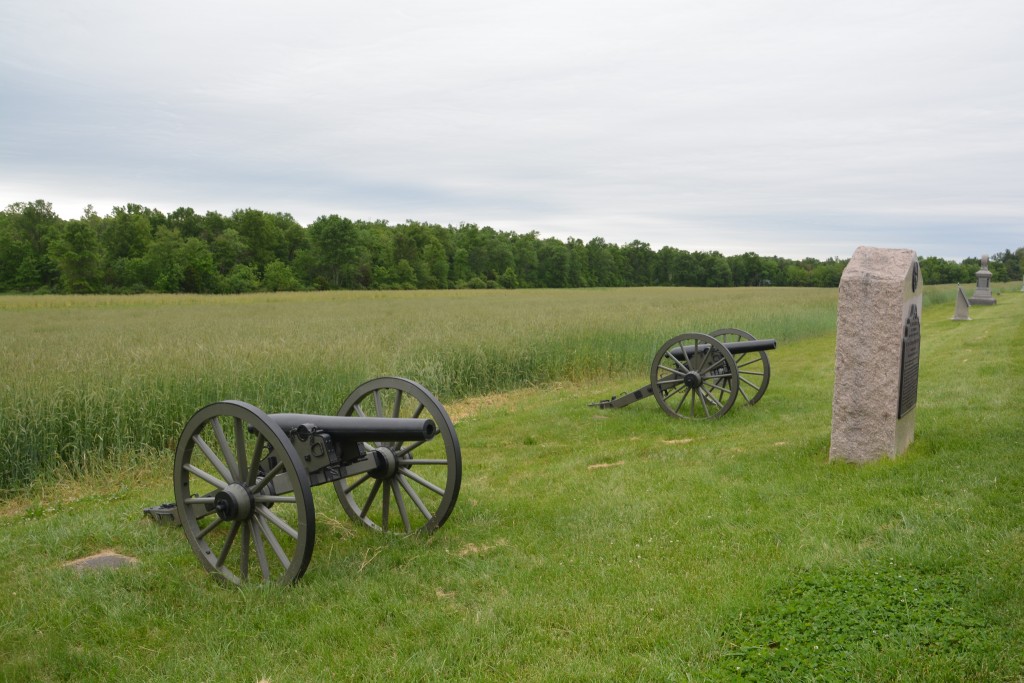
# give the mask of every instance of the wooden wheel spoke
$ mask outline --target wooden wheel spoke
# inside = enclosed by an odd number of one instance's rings
[[[403,394],[402,390],[397,390],[395,395],[394,404],[391,413],[391,417],[395,418],[399,417]]]
[[[227,483],[200,469],[190,463],[183,466],[183,469],[209,484],[220,490],[226,489],[228,485]]]
[[[346,495],[350,493],[361,485],[365,482],[370,479],[369,474],[364,474],[350,485],[346,485],[343,489],[343,491]]]
[[[399,469],[399,474],[412,480],[429,490],[441,496],[444,496],[444,490],[422,477],[403,467]]]
[[[669,389],[662,390],[662,395],[666,400],[682,392],[683,393],[687,392],[689,388],[685,383],[681,382],[673,383]]]
[[[242,522],[236,520],[232,525],[229,531],[223,547],[217,558],[215,565],[217,567],[222,567],[224,564],[229,553],[236,535]]]
[[[384,412],[380,390],[375,390],[373,393],[374,404],[376,412],[374,416],[383,416]]]
[[[264,536],[274,552],[282,566],[287,569],[290,563],[290,559],[277,539],[271,528],[262,516],[255,516],[254,518],[259,526]]]
[[[381,479],[375,479],[373,485],[365,503],[360,512],[359,516],[365,519],[379,490],[381,483]]]
[[[405,533],[411,533],[411,525],[405,505],[398,485],[393,478],[390,483],[392,491],[394,495],[397,507],[402,520]]]
[[[713,404],[720,409],[723,407],[723,403],[715,399],[711,392],[706,390],[702,390],[701,395],[702,401],[706,402],[709,401]]]
[[[265,506],[258,505],[255,512],[267,520],[283,531],[294,540],[298,540],[299,532]]]
[[[240,578],[242,582],[247,581],[249,570],[249,556],[251,537],[251,520],[245,520],[242,525],[242,536],[240,552]]]
[[[272,482],[275,476],[284,471],[285,467],[285,461],[281,460],[259,481],[251,491],[251,494],[255,496],[258,492],[262,490]]]
[[[405,457],[414,450],[418,448],[428,441],[422,440],[409,445],[402,448],[395,453],[395,457],[400,459]]]
[[[743,373],[741,373],[738,378],[741,383],[744,383],[755,389],[757,389],[761,386],[749,380],[745,377]]]
[[[261,532],[261,528],[258,519],[254,518],[247,521],[252,525],[253,545],[257,558],[257,562],[260,568],[262,580],[265,582],[270,582],[270,571],[264,546],[263,545],[263,537]]]
[[[688,396],[692,395],[692,390],[684,385],[684,389],[683,394],[679,402],[676,407],[675,411],[678,415],[681,411],[682,407],[685,403]]]
[[[246,450],[246,434],[244,422],[241,418],[235,417],[234,421],[235,453],[239,469],[237,481],[248,481],[248,470]]]
[[[705,392],[701,391],[694,392],[699,396],[701,403],[702,407],[706,417],[710,418],[710,412],[708,408],[707,401],[705,396]]]
[[[195,536],[197,540],[203,539],[204,537],[220,525],[224,521],[219,517],[205,527]]]
[[[261,433],[257,439],[248,473],[246,480],[248,486],[252,486],[255,482],[259,469],[259,463],[262,461],[263,453],[266,447],[266,439]]]
[[[205,455],[207,459],[225,481],[232,481],[233,477],[226,465],[217,457],[207,443],[196,433],[192,438],[195,444],[199,447],[201,452]]]
[[[395,477],[401,486],[425,519],[429,521],[432,516],[427,508],[420,498],[403,476],[399,475]]]
[[[239,468],[232,449],[229,445],[222,425],[219,418],[216,417],[211,420],[211,425],[217,442],[225,459],[230,476],[231,481],[240,481]]]

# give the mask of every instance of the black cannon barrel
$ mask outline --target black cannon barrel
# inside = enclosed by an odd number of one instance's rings
[[[422,441],[432,439],[437,432],[437,425],[430,419],[346,416],[327,416],[307,414],[277,413],[268,416],[286,433],[303,425],[313,425],[329,433],[333,438],[346,442],[387,441]]]
[[[764,339],[762,340],[739,341],[729,342],[722,342],[723,346],[733,355],[774,350],[777,346],[776,339]],[[674,357],[679,358],[685,355],[693,352],[693,346],[687,343],[683,348],[675,347],[670,352]],[[705,352],[709,348],[709,344],[697,344],[695,349],[699,352]]]

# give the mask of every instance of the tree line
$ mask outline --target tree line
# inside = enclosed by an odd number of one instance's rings
[[[639,239],[621,246],[596,237],[590,240],[543,238],[536,232],[515,233],[469,224],[447,226],[411,221],[391,226],[387,221],[354,220],[336,215],[321,216],[304,228],[290,214],[240,208],[228,216],[181,207],[168,214],[136,204],[121,205],[102,217],[88,206],[79,219],[63,220],[46,201],[11,203],[0,215],[0,291],[48,293],[131,293],[156,292],[227,293],[321,289],[547,288],[649,286],[837,286],[847,260],[806,258],[799,260],[748,253],[726,256],[716,251],[689,251],[667,246],[656,251]],[[924,256],[919,263],[926,283],[972,282],[981,260],[971,257],[960,262]],[[1021,279],[1024,248],[993,254],[989,267],[996,282]]]

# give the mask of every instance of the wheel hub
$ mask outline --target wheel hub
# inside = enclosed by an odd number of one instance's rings
[[[387,447],[379,447],[374,450],[374,455],[377,465],[376,470],[370,474],[377,478],[389,478],[393,476],[397,470],[397,465],[398,459],[392,449]]]
[[[235,483],[216,493],[214,506],[218,516],[225,521],[245,520],[251,517],[254,509],[253,498],[248,489],[240,484]]]
[[[702,378],[700,374],[694,371],[689,371],[682,376],[683,383],[690,389],[697,389],[702,383]]]

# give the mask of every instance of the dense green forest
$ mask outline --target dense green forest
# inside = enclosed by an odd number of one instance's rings
[[[716,251],[691,251],[667,246],[656,251],[640,240],[617,246],[598,237],[590,240],[543,238],[536,232],[520,234],[465,223],[455,227],[409,221],[398,225],[323,215],[304,228],[288,214],[240,208],[228,216],[215,212],[200,214],[184,206],[168,214],[136,204],[117,207],[103,217],[88,206],[80,219],[64,220],[43,200],[9,205],[0,215],[0,291],[48,293],[117,293],[166,292],[231,293],[315,289],[541,288],[647,286],[837,286],[846,260],[791,259],[748,253],[726,256]],[[920,260],[926,283],[972,283],[980,264],[978,257],[955,262],[925,255]],[[1021,279],[1024,247],[992,254],[990,266],[995,282]]]

